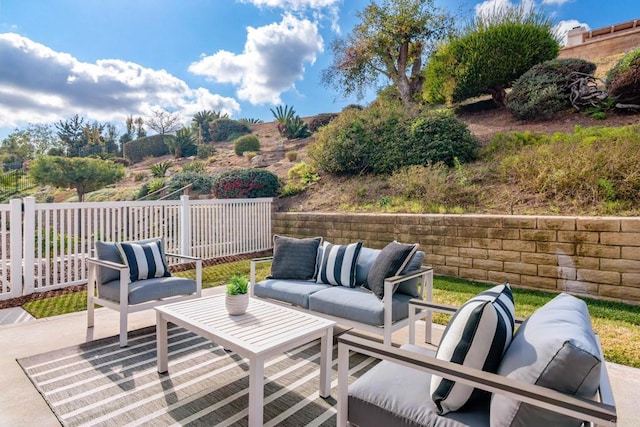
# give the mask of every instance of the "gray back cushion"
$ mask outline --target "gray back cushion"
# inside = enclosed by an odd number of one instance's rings
[[[318,254],[318,249],[322,242],[322,237],[300,239],[276,235],[274,235],[273,242],[274,242],[273,259],[269,278],[280,279],[310,280],[314,278],[316,274],[316,265]]]
[[[361,247],[360,253],[356,267],[356,286],[365,285],[367,280],[367,276],[371,267],[374,263],[380,251],[379,249],[374,249],[365,247]]]
[[[105,242],[97,241],[95,244],[96,254],[97,258],[101,260],[122,264],[123,262],[115,243],[111,242]],[[98,267],[97,276],[97,281],[100,285],[115,280],[119,280],[120,274],[118,270],[102,267]]]
[[[601,363],[599,347],[592,329],[589,315],[586,304],[581,300],[567,294],[560,294],[538,310],[519,328],[506,352],[498,369],[498,374],[520,381],[553,389],[568,394],[590,399],[594,396],[599,385]],[[553,426],[581,426],[581,421],[561,415],[495,394],[491,400],[491,426],[526,426],[530,425]]]
[[[367,285],[367,276],[371,267],[374,263],[381,250],[364,247],[362,247],[356,268],[356,286]],[[420,295],[418,291],[418,285],[420,281],[420,278],[413,278],[400,283],[396,291],[400,293],[417,297]],[[426,254],[422,251],[416,251],[409,263],[400,274],[406,274],[420,268]]]

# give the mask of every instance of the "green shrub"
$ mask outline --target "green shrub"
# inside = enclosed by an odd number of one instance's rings
[[[298,156],[298,152],[296,151],[289,151],[285,153],[285,157],[291,162],[292,162],[296,161]]]
[[[310,123],[308,127],[310,132],[314,133],[320,128],[326,125],[338,116],[334,113],[322,113],[314,116]]]
[[[288,174],[288,178],[293,180],[298,179],[301,183],[306,185],[311,184],[320,180],[320,176],[318,175],[315,167],[304,162],[301,162],[289,169]]]
[[[196,172],[182,172],[174,175],[167,181],[168,193],[170,193],[178,190],[191,183],[192,185],[189,189],[189,193],[204,194],[210,194],[211,192],[214,180],[214,176],[208,173]],[[181,194],[177,194],[171,197],[173,199],[178,199]]]
[[[298,183],[290,182],[286,184],[285,184],[281,191],[280,195],[284,197],[287,197],[302,193],[306,190],[306,186],[302,184]]]
[[[161,178],[165,177],[167,172],[170,168],[172,166],[172,162],[170,161],[163,161],[165,162],[161,162],[151,165],[149,168],[153,177],[156,178]]]
[[[543,194],[550,200],[563,199],[576,203],[595,204],[617,201],[636,205],[640,200],[640,176],[637,172],[637,166],[640,162],[640,126],[629,126],[618,128],[595,127],[583,128],[577,126],[573,134],[557,133],[538,142],[527,146],[518,152],[507,153],[500,161],[500,170],[505,181],[528,191]]]
[[[215,177],[213,185],[213,193],[216,198],[224,199],[237,198],[247,198],[274,197],[278,195],[281,185],[279,178],[275,174],[263,169],[243,169],[239,170],[232,170],[221,173]]]
[[[242,156],[244,152],[256,152],[260,150],[260,143],[258,137],[254,135],[245,135],[240,137],[236,140],[234,144],[234,149],[237,156]]]
[[[139,182],[143,181],[147,178],[147,174],[145,173],[136,173],[134,176],[134,182]]]
[[[431,103],[459,102],[472,97],[488,93],[492,95],[496,104],[504,106],[505,89],[516,79],[534,65],[557,56],[559,48],[553,29],[553,23],[549,17],[522,5],[512,8],[496,8],[491,15],[477,15],[461,35],[442,45],[430,58],[424,70],[425,80],[423,91],[426,100]]]
[[[607,89],[610,95],[616,98],[616,102],[636,104],[640,104],[640,47],[626,54],[608,73],[606,79]]]
[[[206,164],[202,161],[196,161],[194,160],[183,165],[182,170],[182,172],[189,173],[189,172],[198,173],[205,173],[206,169]]]
[[[197,157],[201,159],[205,159],[210,157],[214,155],[217,151],[215,147],[213,145],[207,144],[202,144],[197,146]]]
[[[139,138],[133,141],[128,142],[124,145],[123,150],[124,156],[132,163],[137,163],[148,157],[160,157],[169,154],[169,149],[165,143],[163,135],[154,135],[147,137]]]
[[[331,174],[391,173],[400,168],[411,165],[442,161],[449,165],[453,165],[455,156],[462,162],[475,159],[479,143],[463,122],[448,114],[422,112],[415,116],[406,114],[402,108],[394,104],[377,104],[362,110],[349,109],[316,133],[316,142],[308,147],[309,154],[320,169]]]
[[[408,154],[416,157],[414,164],[421,164],[442,162],[451,167],[455,164],[454,160],[464,163],[475,160],[480,145],[478,139],[473,136],[464,122],[449,114],[436,113],[419,117],[413,124],[411,128],[412,145]]]
[[[518,118],[522,120],[543,120],[552,118],[554,114],[570,107],[570,85],[577,80],[580,76],[574,73],[593,74],[596,68],[596,64],[580,59],[570,58],[566,59],[554,59],[534,66],[520,77],[514,84],[512,90],[507,96],[507,108]]]
[[[227,141],[232,140],[244,135],[251,133],[250,127],[246,123],[227,118],[219,118],[210,123],[210,133],[212,140],[217,142],[222,141]]]

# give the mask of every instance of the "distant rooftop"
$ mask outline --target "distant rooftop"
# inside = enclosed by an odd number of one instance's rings
[[[630,33],[640,31],[640,18],[628,21],[590,31],[587,31],[586,28],[582,26],[574,28],[568,32],[567,47],[571,47],[613,35],[621,35],[626,32]]]

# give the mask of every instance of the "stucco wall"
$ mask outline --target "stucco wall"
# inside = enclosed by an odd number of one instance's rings
[[[597,34],[592,37],[585,37],[583,43],[573,46],[562,48],[559,53],[559,58],[579,58],[593,62],[597,64],[596,76],[600,77],[604,77],[606,73],[623,55],[631,50],[640,46],[640,27],[630,28],[610,33]],[[586,36],[590,34],[606,30],[606,28],[590,32],[584,33]]]
[[[493,283],[508,281],[515,286],[555,291],[563,291],[636,304],[640,304],[640,218],[616,218],[466,215],[367,214],[278,212],[273,214],[273,233],[299,237],[321,236],[333,243],[347,243],[360,240],[368,247],[381,248],[394,239],[403,242],[418,242],[426,255],[425,264],[433,265],[435,273]]]

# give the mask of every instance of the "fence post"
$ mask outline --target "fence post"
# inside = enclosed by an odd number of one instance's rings
[[[35,197],[26,197],[24,200],[24,229],[23,252],[24,265],[23,267],[24,287],[23,294],[26,295],[33,293],[34,289],[35,248],[36,224],[35,201]]]
[[[10,227],[9,231],[10,235],[10,240],[9,244],[10,250],[10,276],[11,296],[16,297],[22,295],[23,288],[22,265],[22,203],[20,199],[11,199],[9,203],[10,205]]]
[[[180,242],[180,251],[182,255],[190,256],[190,246],[189,242],[191,241],[190,218],[190,212],[189,195],[183,195],[180,197],[181,203],[181,215],[180,228],[179,232],[181,241]]]

